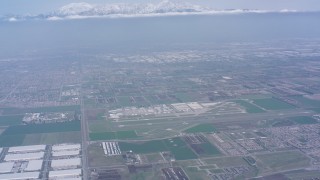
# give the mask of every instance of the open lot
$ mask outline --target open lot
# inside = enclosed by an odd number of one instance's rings
[[[253,103],[259,106],[268,110],[276,110],[291,109],[295,108],[294,106],[287,103],[274,98],[270,98],[266,99],[255,99],[254,98]]]
[[[265,112],[264,110],[258,107],[257,106],[250,103],[244,100],[236,100],[235,102],[239,104],[244,107],[245,107],[246,111],[246,112],[251,113],[260,113]]]
[[[275,171],[291,169],[307,167],[309,165],[310,161],[310,159],[306,156],[301,153],[302,152],[294,151],[288,151],[284,152],[276,152],[272,153],[262,154],[256,156],[263,164]]]
[[[165,145],[162,140],[155,140],[151,141],[143,142],[131,143],[123,142],[119,142],[119,146],[122,152],[126,151],[130,151],[131,150],[136,153],[146,153],[157,152],[166,151],[168,150],[166,146]]]

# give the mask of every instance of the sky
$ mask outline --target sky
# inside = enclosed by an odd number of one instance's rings
[[[216,9],[250,9],[273,10],[280,10],[284,9],[304,11],[320,11],[320,0],[183,0],[184,2],[188,2],[199,5],[206,6]],[[140,3],[151,2],[155,3],[161,0],[49,0],[51,1],[45,0],[0,0],[0,15],[15,14],[13,15],[32,14],[36,14],[50,12],[55,10],[67,4],[77,2],[86,2],[94,4],[120,3]],[[178,0],[171,0],[174,1],[180,1]]]

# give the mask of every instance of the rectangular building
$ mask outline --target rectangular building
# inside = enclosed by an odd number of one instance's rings
[[[42,151],[45,151],[46,147],[46,145],[34,145],[30,146],[22,146],[10,147],[8,151],[8,153],[26,152]]]
[[[50,171],[49,174],[49,179],[68,179],[77,178],[81,177],[82,173],[81,169],[71,169],[69,170]]]
[[[73,156],[80,155],[80,149],[71,149],[73,150],[68,150],[56,151],[52,151],[52,156],[55,157],[69,156]]]
[[[40,171],[42,168],[43,160],[33,160],[29,161],[27,167],[23,170],[26,171]]]
[[[14,162],[4,162],[0,163],[0,173],[7,173],[11,172],[12,169],[14,165]]]
[[[40,175],[40,172],[24,172],[22,173],[16,173],[4,174],[0,174],[0,180],[24,180],[28,179],[29,180],[38,179]]]
[[[35,152],[31,153],[20,153],[12,154],[8,154],[5,156],[4,161],[9,161],[26,160],[30,160],[43,159],[44,155],[44,152]]]
[[[57,145],[53,145],[52,147],[52,151],[57,151],[66,150],[77,149],[81,149],[81,144],[59,144]]]
[[[51,167],[54,169],[73,169],[78,167],[81,166],[81,158],[72,158],[68,159],[62,159],[52,160],[51,163]]]

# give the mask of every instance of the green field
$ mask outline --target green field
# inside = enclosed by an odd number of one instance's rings
[[[253,100],[254,104],[258,105],[259,106],[268,110],[276,110],[293,109],[294,107],[294,106],[287,103],[274,98],[269,98],[267,99],[257,99]]]
[[[14,115],[10,116],[0,116],[0,126],[8,126],[21,124],[22,120],[24,116],[25,115]]]
[[[265,111],[258,107],[246,101],[242,100],[236,100],[235,102],[239,104],[244,107],[245,107],[246,111],[249,113],[260,113],[265,112]]]
[[[123,107],[132,106],[133,103],[130,101],[130,97],[124,96],[118,96],[117,98],[116,96],[117,102],[118,104]]]
[[[119,142],[119,146],[122,152],[123,151],[129,151],[131,150],[136,153],[148,153],[157,152],[166,151],[168,150],[166,146],[165,145],[162,140],[153,140],[155,141],[150,141],[138,143],[131,143],[123,142]]]
[[[174,97],[178,98],[181,102],[191,102],[196,100],[196,98],[194,98],[194,95],[190,93],[178,93],[174,95],[176,96]]]
[[[265,165],[274,170],[284,170],[298,168],[305,167],[309,166],[310,161],[308,157],[297,151],[289,151],[285,152],[279,152],[264,154],[256,155],[257,158]]]
[[[39,124],[21,125],[10,126],[2,133],[1,137],[3,135],[7,135],[26,134],[31,134],[44,133],[61,132],[76,131],[80,131],[81,128],[80,121],[73,121],[69,122],[57,123]]]
[[[22,145],[25,138],[25,135],[23,134],[19,134],[15,135],[1,135],[0,138],[0,147],[5,147],[18,146]]]
[[[192,133],[205,132],[214,132],[215,130],[215,129],[212,124],[201,124],[197,125],[188,129],[187,128],[184,132],[188,133]]]
[[[129,151],[131,150],[136,153],[149,153],[166,151],[170,151],[174,156],[177,160],[195,159],[198,158],[197,156],[188,146],[182,139],[177,137],[177,138],[168,139],[162,140],[156,140],[143,142],[131,143],[123,142],[119,142],[119,144],[121,151]]]
[[[200,147],[204,150],[204,154],[207,155],[217,155],[221,154],[220,152],[215,146],[208,142],[200,144]]]
[[[165,144],[176,159],[177,160],[195,159],[197,159],[198,158],[196,154],[192,151],[182,139],[177,137],[178,138],[167,139],[163,140]]]
[[[23,144],[23,145],[27,145],[46,144],[50,144],[69,143],[80,143],[81,141],[81,132],[77,131],[73,131],[75,132],[68,132],[50,133],[31,134],[27,134],[24,139]]]
[[[90,139],[94,141],[95,140],[103,140],[120,139],[126,139],[138,137],[135,131],[117,131],[115,132],[102,132],[90,133]]]
[[[116,139],[116,135],[115,132],[99,132],[95,133],[91,133],[89,134],[90,140],[94,141],[97,140],[107,140]]]
[[[137,132],[130,130],[132,131],[117,131],[116,134],[116,138],[119,139],[126,139],[138,137],[136,133]]]

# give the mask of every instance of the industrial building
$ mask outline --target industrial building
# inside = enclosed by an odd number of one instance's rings
[[[0,162],[0,180],[17,180],[28,179],[32,180],[41,178],[42,179],[55,179],[82,180],[81,159],[81,144],[59,144],[57,145],[49,145],[21,146],[6,148],[0,148],[0,153],[1,157]],[[49,174],[47,173],[42,174],[42,172],[49,172]]]
[[[40,171],[42,168],[43,160],[33,160],[29,161],[27,167],[23,170],[26,171]]]
[[[15,161],[30,160],[43,159],[44,155],[44,152],[34,152],[32,153],[23,153],[19,154],[21,153],[9,154],[9,153],[5,156],[4,161]]]
[[[51,165],[52,169],[56,170],[63,169],[73,169],[77,168],[81,166],[81,158],[72,158],[68,159],[61,159],[53,160],[51,161]]]
[[[75,179],[73,178],[79,179],[77,178],[81,179],[82,172],[81,169],[72,169],[70,170],[66,170],[50,171],[49,174],[49,180],[54,179]]]
[[[59,151],[66,150],[77,149],[81,149],[81,144],[59,144],[57,145],[53,145],[52,147],[52,151]]]
[[[40,175],[40,172],[38,171],[36,172],[28,172],[16,173],[4,174],[0,174],[0,180],[23,180],[27,179],[29,180],[38,179]]]
[[[70,150],[66,150],[56,151],[52,151],[52,156],[55,157],[69,156],[73,156],[80,155],[80,149],[74,149]]]
[[[8,151],[8,153],[12,153],[25,152],[32,152],[41,151],[45,151],[46,147],[46,145],[34,145],[30,146],[24,146],[10,147]]]
[[[4,162],[0,163],[0,173],[7,173],[11,172],[12,169],[14,165],[14,162]]]

